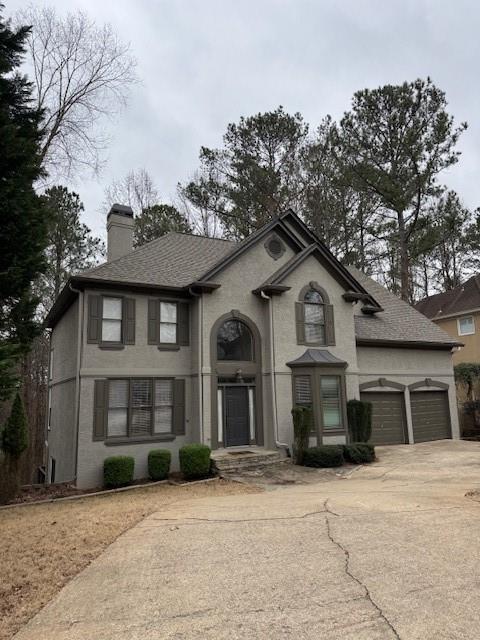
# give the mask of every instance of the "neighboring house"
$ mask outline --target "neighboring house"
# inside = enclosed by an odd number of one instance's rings
[[[440,327],[453,338],[463,343],[463,347],[455,350],[453,354],[453,361],[454,365],[465,362],[480,362],[480,275],[475,275],[464,283],[446,292],[427,297],[416,304],[415,308]]]
[[[178,468],[178,449],[187,442],[204,442],[214,449],[255,446],[270,449],[291,447],[293,436],[291,412],[293,405],[312,405],[315,421],[310,443],[343,443],[347,441],[346,400],[356,397],[373,402],[373,443],[408,443],[459,436],[451,351],[458,343],[433,323],[354,268],[345,268],[291,210],[239,243],[172,232],[132,252],[133,215],[130,208],[114,205],[108,216],[108,262],[70,279],[49,313],[47,325],[52,328],[48,436],[48,476],[51,481],[75,481],[80,488],[101,485],[103,460],[114,453],[135,456],[137,478],[146,476],[147,453],[153,448],[166,447],[172,451],[174,468]]]

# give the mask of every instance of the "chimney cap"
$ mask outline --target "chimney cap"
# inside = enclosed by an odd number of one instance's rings
[[[123,205],[116,203],[114,203],[111,207],[111,208],[107,216],[107,221],[111,214],[115,214],[133,218],[133,211],[131,207],[127,205]]]

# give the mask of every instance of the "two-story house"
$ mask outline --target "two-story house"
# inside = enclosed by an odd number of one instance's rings
[[[416,304],[415,308],[436,324],[454,339],[463,343],[462,348],[455,351],[453,355],[454,365],[466,362],[480,363],[480,275],[474,275],[464,283],[448,291],[425,298]]]
[[[373,402],[373,443],[411,443],[458,436],[458,428],[451,351],[458,343],[433,323],[354,268],[345,268],[291,210],[275,219],[240,243],[173,232],[132,251],[133,215],[129,208],[114,204],[108,216],[108,259],[105,264],[71,278],[52,308],[46,323],[51,329],[48,442],[48,474],[50,481],[75,481],[80,488],[101,485],[103,460],[113,454],[134,455],[137,478],[146,476],[147,453],[155,447],[169,448],[178,467],[178,448],[187,442],[203,442],[215,449],[235,450],[258,447],[272,450],[290,448],[293,438],[291,410],[294,405],[312,405],[315,423],[310,443],[343,443],[347,441],[346,400],[356,397]]]

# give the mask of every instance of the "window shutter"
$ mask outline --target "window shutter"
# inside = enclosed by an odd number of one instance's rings
[[[296,332],[297,336],[297,344],[305,344],[305,337],[304,314],[304,306],[302,302],[296,302],[295,305]]]
[[[158,344],[159,340],[159,301],[156,299],[148,299],[148,344]]]
[[[123,302],[123,340],[124,344],[129,345],[135,344],[135,333],[136,311],[136,303],[135,299],[126,298]]]
[[[177,319],[178,327],[177,325],[178,337],[177,335],[178,344],[182,346],[190,345],[190,334],[189,319],[190,307],[189,303],[183,302],[179,302],[177,305]]]
[[[94,406],[93,429],[93,440],[104,440],[106,433],[107,416],[108,410],[108,385],[106,380],[94,380]]]
[[[173,400],[174,404],[173,409],[173,425],[172,432],[176,435],[185,435],[185,379],[175,379],[173,382]]]
[[[101,341],[102,327],[102,296],[98,295],[88,295],[88,315],[87,338],[87,343],[98,343]]]
[[[325,304],[325,326],[326,346],[335,346],[335,339],[334,316],[334,312],[333,305],[329,304]]]

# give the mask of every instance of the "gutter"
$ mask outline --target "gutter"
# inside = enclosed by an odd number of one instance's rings
[[[274,425],[274,429],[275,447],[285,449],[288,457],[290,457],[290,444],[279,442],[278,429],[278,413],[276,388],[275,365],[274,340],[273,299],[262,291],[260,293],[262,298],[268,300],[269,314],[269,324],[270,346],[270,364],[271,372],[272,394],[273,419]]]

